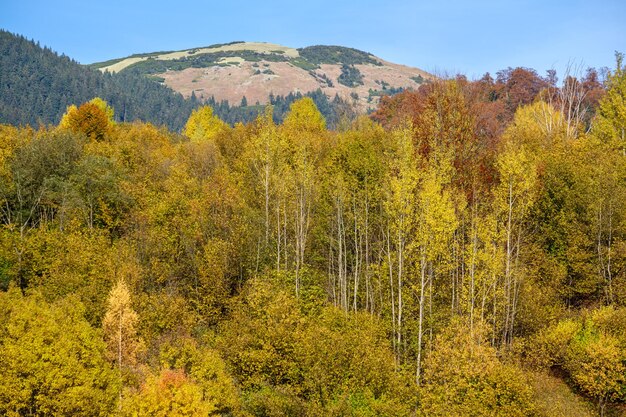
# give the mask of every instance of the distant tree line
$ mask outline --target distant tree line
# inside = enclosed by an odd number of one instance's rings
[[[25,38],[6,31],[0,31],[0,123],[32,126],[58,124],[67,107],[75,103],[83,103],[95,96],[101,97],[116,109],[115,122],[128,122],[139,120],[157,125],[164,125],[173,131],[181,131],[192,110],[204,103],[194,95],[187,99],[151,78],[146,78],[141,68],[130,68],[115,74],[105,73],[92,69]],[[234,105],[226,101],[217,101],[212,97],[206,103],[214,108],[217,115],[230,125],[253,122],[265,106]],[[346,102],[337,96],[331,100],[320,90],[304,94],[311,97],[332,129],[344,115],[352,119],[354,112]],[[274,117],[277,124],[282,121],[291,103],[304,96],[300,93],[284,96],[270,96],[270,102],[274,107]]]
[[[163,73],[167,71],[181,71],[188,68],[205,68],[215,66],[226,66],[231,65],[226,62],[221,61],[225,58],[229,58],[233,57],[242,58],[246,61],[253,62],[267,61],[276,62],[284,62],[288,61],[288,57],[278,53],[272,53],[266,54],[253,51],[244,50],[242,51],[224,51],[192,55],[175,59],[158,59],[151,57],[133,64],[126,68],[120,72],[125,72],[131,69],[143,74],[156,74]]]
[[[299,54],[301,58],[314,65],[327,64],[337,64],[354,65],[369,64],[379,66],[383,64],[369,53],[352,48],[337,46],[316,45],[298,49]]]
[[[315,91],[306,93],[290,93],[286,96],[270,94],[269,99],[269,103],[273,108],[273,119],[275,123],[282,123],[292,103],[304,97],[310,97],[326,120],[329,128],[335,129],[342,119],[351,120],[357,115],[350,103],[337,95],[331,100],[320,88]],[[222,120],[232,126],[238,123],[249,123],[255,121],[259,115],[264,113],[266,106],[258,104],[254,105],[250,105],[246,97],[244,96],[239,106],[230,104],[228,100],[224,100],[218,101],[213,97],[206,100],[206,104],[213,108],[216,115]]]
[[[159,125],[165,125],[176,131],[181,130],[192,109],[201,104],[192,98],[187,100],[170,89],[143,77],[132,71],[127,71],[117,74],[104,74],[81,65],[77,62],[63,55],[59,55],[47,47],[42,48],[39,44],[6,31],[0,31],[0,123],[19,125],[57,124],[68,105],[87,101],[95,96],[101,97],[117,109],[116,121],[127,121],[140,120]]]

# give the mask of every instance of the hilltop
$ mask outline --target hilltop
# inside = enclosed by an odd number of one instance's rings
[[[298,93],[305,94],[319,89],[330,98],[337,96],[345,100],[350,100],[358,110],[364,111],[376,107],[381,96],[390,95],[405,89],[415,89],[433,76],[423,70],[389,62],[363,51],[340,46],[311,46],[298,49],[270,43],[236,41],[226,44],[219,44],[178,51],[168,51],[139,54],[90,65],[104,72],[123,73],[131,70],[142,74],[167,86],[186,97],[194,96],[200,99],[228,100],[231,104],[248,103],[267,104],[272,96],[285,96]]]

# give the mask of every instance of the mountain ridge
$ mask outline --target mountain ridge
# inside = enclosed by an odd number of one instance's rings
[[[358,110],[365,111],[376,106],[381,96],[388,95],[407,89],[417,89],[422,83],[435,78],[432,74],[420,69],[390,62],[358,49],[333,45],[317,45],[300,48],[293,48],[274,43],[234,41],[229,43],[172,51],[141,53],[89,65],[103,72],[123,72],[133,70],[165,85],[187,97],[193,96],[205,100],[211,98],[237,103],[245,98],[248,103],[267,104],[271,95],[283,95],[312,92],[320,89],[330,98],[337,96],[351,101]]]

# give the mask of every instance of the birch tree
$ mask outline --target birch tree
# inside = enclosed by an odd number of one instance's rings
[[[288,160],[291,172],[290,211],[284,215],[292,217],[293,237],[293,254],[294,258],[293,267],[295,274],[295,293],[299,295],[301,284],[301,271],[306,263],[305,256],[311,225],[311,221],[318,193],[318,187],[317,170],[324,145],[325,127],[325,120],[311,99],[307,97],[293,103],[283,125],[280,133],[286,135],[285,139],[288,147]]]
[[[386,249],[392,318],[393,344],[397,357],[401,359],[406,340],[404,338],[404,289],[407,280],[408,270],[411,264],[409,250],[413,247],[412,242],[415,232],[416,222],[417,188],[419,184],[420,177],[415,158],[415,152],[412,137],[411,126],[395,130],[393,134],[393,155],[391,156],[384,207],[387,219],[386,242]]]
[[[420,384],[425,315],[428,310],[432,326],[433,290],[437,274],[445,275],[453,267],[450,263],[451,247],[453,236],[458,224],[451,194],[445,187],[450,180],[451,167],[450,158],[441,157],[432,159],[428,170],[425,174],[419,191],[417,204],[416,235],[416,254],[419,273],[419,281],[413,284],[418,296],[418,318],[416,364],[416,383]],[[432,327],[428,330],[432,340]],[[425,305],[427,297],[429,305]]]
[[[525,222],[530,208],[534,201],[537,181],[536,167],[532,157],[522,146],[517,146],[513,143],[509,142],[497,161],[497,167],[501,181],[494,192],[494,202],[499,224],[500,236],[500,242],[504,249],[504,263],[502,267],[503,287],[503,317],[501,342],[508,346],[512,341],[520,290],[523,279],[523,270],[520,260],[524,236],[526,232],[526,226]]]

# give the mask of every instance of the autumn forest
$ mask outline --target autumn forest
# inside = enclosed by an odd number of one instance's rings
[[[508,69],[473,81],[464,77],[440,78],[384,99],[372,115],[341,119],[332,131],[310,97],[294,101],[281,124],[274,123],[271,105],[251,123],[228,125],[207,105],[194,110],[181,133],[144,122],[116,122],[114,108],[100,98],[68,107],[59,124],[35,127],[0,126],[0,415],[148,416],[621,416],[626,396],[626,74],[622,54],[616,54],[616,67],[603,74],[593,69],[558,80],[554,71],[544,77],[527,68]]]

